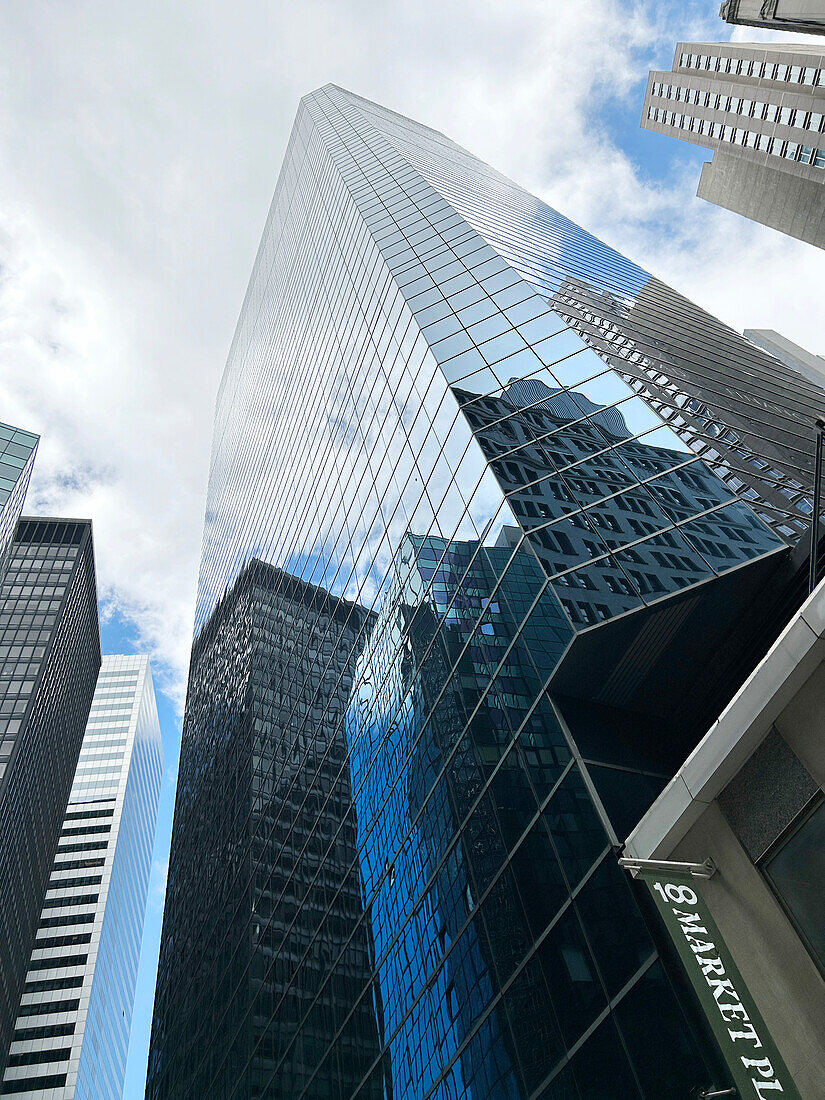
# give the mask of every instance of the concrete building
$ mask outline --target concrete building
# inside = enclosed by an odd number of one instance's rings
[[[678,43],[672,72],[651,71],[644,101],[642,127],[714,150],[713,160],[704,164],[697,193],[700,197],[814,245],[825,246],[825,49],[803,44]]]
[[[103,658],[58,845],[55,852],[0,1092],[32,1100],[119,1100],[122,1096],[162,771],[162,747],[149,658],[117,655]]]
[[[691,886],[707,908],[793,1082],[781,1082],[783,1096],[795,1085],[801,1098],[821,1099],[825,1080],[825,927],[821,902],[825,894],[825,748],[822,717],[825,712],[825,582],[818,587],[625,842],[625,856],[631,859],[681,861],[699,864],[710,858],[718,870],[708,879],[693,878]],[[774,1095],[778,1087],[767,1084],[776,1076],[762,1076],[764,1095]]]
[[[750,329],[743,332],[744,337],[758,347],[767,352],[821,387],[825,389],[825,357],[809,352],[775,331],[767,329]]]
[[[825,0],[724,0],[720,10],[720,17],[729,23],[782,31],[811,34],[825,34]]]

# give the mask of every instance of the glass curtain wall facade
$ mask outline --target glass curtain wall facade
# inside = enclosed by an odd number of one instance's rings
[[[39,437],[31,433],[0,423],[0,577],[5,569],[8,553],[23,507],[34,463]]]
[[[150,664],[145,656],[104,656],[43,905],[1,1090],[31,1100],[119,1100],[122,1095],[162,771],[162,746]]]
[[[306,1093],[321,1100],[350,1096],[366,1077],[364,1097],[383,1097],[377,1021],[373,997],[361,998],[373,975],[371,929],[364,920],[356,856],[356,827],[348,776],[344,715],[350,696],[354,664],[373,616],[361,607],[254,559],[213,613],[193,651],[174,832],[157,1012],[164,1031],[155,1038],[149,1072],[155,1090],[179,1087],[177,1067],[157,1052],[158,1046],[186,1050],[193,1095],[230,1095],[239,1073],[250,1067],[249,1087],[255,1095]],[[191,965],[181,972],[167,935],[185,926]],[[321,1076],[312,1076],[340,1028],[334,1057]]]
[[[5,1068],[40,912],[78,758],[101,659],[92,532],[90,521],[22,518],[18,524],[0,594],[0,835],[0,1069]]]
[[[653,712],[637,713],[638,685],[692,622],[720,636],[785,561],[809,520],[811,409],[825,409],[824,394],[436,132],[328,85],[301,103],[218,397],[196,624],[146,1097],[392,1096],[406,1098],[685,1097],[725,1075],[611,849],[651,802],[686,754],[677,703],[653,682]],[[239,599],[248,577],[265,568],[295,609],[257,646]],[[629,661],[602,681],[596,666],[561,697],[550,689],[571,658],[593,643]],[[252,740],[254,660],[269,691],[294,696]],[[292,595],[307,586],[352,629],[327,626],[341,653],[326,657],[316,632],[317,612]],[[275,891],[261,907],[244,886],[259,877]],[[255,765],[265,777],[253,802]]]

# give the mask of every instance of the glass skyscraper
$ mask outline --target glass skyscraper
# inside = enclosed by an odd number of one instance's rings
[[[162,747],[150,665],[146,656],[104,656],[42,909],[0,1093],[36,1100],[120,1100],[122,1095],[162,770]]]
[[[825,410],[824,393],[438,133],[330,85],[302,100],[220,388],[147,1088],[147,1098],[391,1097],[404,1099],[689,1097],[726,1074],[650,912],[616,865],[615,849],[684,759],[750,653],[744,634],[770,640],[772,608],[792,599],[811,510],[813,414]]]
[[[0,590],[0,883],[0,1069],[5,1066],[46,885],[66,807],[101,660],[92,530],[90,521],[24,518],[17,524]]]

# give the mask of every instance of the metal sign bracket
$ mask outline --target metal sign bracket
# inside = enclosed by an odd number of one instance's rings
[[[620,857],[617,862],[635,878],[640,871],[657,871],[687,874],[693,877],[711,879],[718,869],[713,860],[709,857],[700,863],[682,862],[667,860],[638,859],[630,857]]]

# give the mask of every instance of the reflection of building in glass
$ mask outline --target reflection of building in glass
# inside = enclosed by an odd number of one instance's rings
[[[574,624],[595,623],[711,576],[714,570],[728,568],[764,552],[770,540],[750,509],[738,504],[704,463],[692,461],[692,455],[631,437],[621,412],[623,405],[603,410],[578,392],[553,391],[543,382],[525,379],[509,384],[500,396],[476,396],[455,388],[467,417],[531,545],[552,579],[559,597]]]
[[[539,1080],[547,1056],[560,1045],[547,982],[538,963],[518,969],[547,913],[557,908],[563,880],[545,822],[534,820],[534,789],[546,795],[569,768],[570,751],[542,687],[572,633],[558,603],[546,589],[546,578],[532,553],[410,535],[401,547],[396,573],[370,641],[359,659],[347,727],[357,814],[360,866],[369,907],[396,1096],[424,1095],[432,1085],[438,1096],[521,1097],[524,1082]],[[519,876],[519,864],[541,862],[542,890],[531,875]],[[507,1010],[494,1000],[508,982]]]
[[[350,1096],[378,1054],[377,1028],[381,1010],[372,997],[369,929],[357,924],[361,911],[353,813],[343,724],[353,665],[371,616],[361,608],[258,561],[253,561],[219,604],[193,650],[160,971],[161,990],[156,1009],[150,1068],[147,1096],[229,1096],[239,1080],[247,1097],[305,1095],[326,1098]],[[335,1055],[321,1074],[309,1080],[336,1035]],[[380,1065],[362,1096],[381,1096]],[[341,966],[330,976],[331,960],[341,952]]]
[[[825,0],[723,0],[720,11],[721,18],[730,23],[758,27],[768,29],[810,34],[825,34]]]
[[[0,423],[0,576],[5,568],[6,559],[23,506],[33,467],[39,437],[11,426]]]
[[[19,522],[9,554],[0,597],[0,835],[0,1068],[5,1066],[24,987],[31,952],[101,660],[91,523],[83,520],[23,519]],[[25,998],[27,1016],[54,1010],[53,1002],[62,997],[37,992]]]
[[[119,1100],[122,1096],[162,767],[160,732],[150,669],[146,656],[105,656],[102,663],[37,932],[1,1091],[32,1100],[52,1093],[64,1100]]]
[[[806,513],[771,483],[773,468],[809,487],[808,415],[825,407],[825,395],[672,293],[659,319],[650,276],[435,132],[330,85],[302,100],[219,394],[176,818],[150,1066],[149,1097],[193,1100],[203,1095],[439,1097],[683,1097],[727,1080],[714,1045],[668,955],[657,951],[654,919],[618,872],[611,848],[631,830],[697,740],[743,663],[755,663],[793,600],[799,564],[790,547]],[[774,426],[751,432],[740,459],[752,478],[738,486],[707,446],[715,428],[667,419],[665,403],[639,382],[611,342],[584,329],[567,298],[581,287],[581,303],[622,302],[622,325],[642,326],[651,367],[666,362],[686,397],[711,407],[721,432],[740,432],[738,409]],[[269,841],[250,832],[252,730],[272,705],[276,730],[261,739],[258,807]],[[320,677],[317,621],[346,644]],[[265,640],[255,643],[254,585],[268,590],[256,602],[274,609]],[[245,853],[261,851],[259,881]],[[264,983],[250,1015],[251,981]],[[323,894],[303,878],[310,863]],[[286,721],[287,694],[299,726]]]
[[[713,159],[703,165],[698,191],[700,197],[819,247],[825,247],[825,50],[822,45],[788,42],[764,43],[678,43],[672,72],[654,71],[649,74],[642,119],[643,128],[685,140],[713,151]],[[825,8],[819,0],[821,25],[818,33],[825,33]]]
[[[792,541],[809,529],[812,487],[811,410],[822,404],[821,388],[716,321],[654,278],[634,300],[600,290],[572,278],[563,284],[551,303],[672,428],[679,438],[739,496],[752,503],[754,510]],[[720,368],[708,371],[709,353],[702,343],[712,334],[712,353],[719,357]],[[668,330],[668,317],[678,310],[679,324]]]
[[[793,503],[794,494],[810,497],[813,473],[813,416],[825,414],[824,392],[771,355],[762,353],[742,336],[441,135],[367,101],[356,100],[367,118],[490,246],[559,313],[558,326],[573,323],[585,340],[622,372],[636,364],[645,381],[661,386],[662,413],[675,412],[669,422],[675,431],[681,430],[680,415],[687,420],[684,437],[690,447],[720,473],[724,465],[715,466],[717,450],[734,469],[738,443],[729,433],[739,434],[746,473],[752,455],[762,459],[761,484],[731,489],[757,502],[766,496],[777,519],[786,512],[795,538],[809,523],[804,499]],[[515,325],[520,336],[546,360],[554,344],[540,340],[552,331],[549,316]],[[501,322],[481,304],[465,307],[475,321],[476,340],[495,349],[488,335]],[[512,369],[498,380],[500,385],[527,371],[512,357]],[[683,408],[687,401],[695,402],[695,416]],[[526,318],[530,308],[520,305],[519,314]],[[781,480],[782,494],[770,491]],[[488,353],[480,357],[483,362],[492,362]],[[588,323],[579,325],[580,311]],[[462,377],[453,367],[450,377]],[[656,385],[649,392],[658,400]]]
[[[810,352],[773,330],[765,329],[745,329],[743,334],[748,341],[776,358],[822,388],[825,388],[825,357]]]

